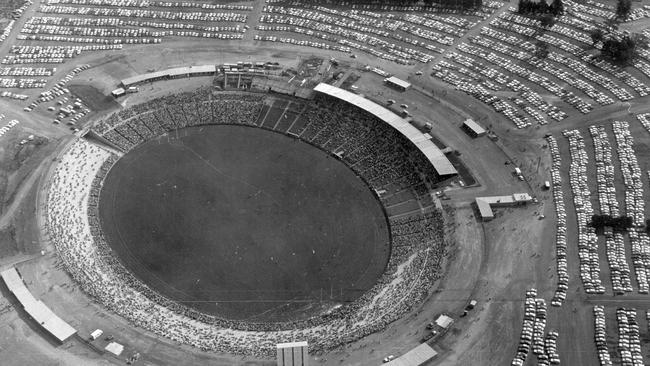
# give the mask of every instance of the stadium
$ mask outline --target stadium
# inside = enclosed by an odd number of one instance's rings
[[[624,0],[343,2],[198,0],[183,2],[124,0],[16,0],[0,5],[0,349],[3,365],[387,365],[391,366],[560,365],[643,365],[650,356],[650,208],[650,2]]]

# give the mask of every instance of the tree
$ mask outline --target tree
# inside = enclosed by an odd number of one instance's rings
[[[592,40],[592,44],[594,47],[597,43],[602,42],[605,36],[605,32],[600,28],[595,28],[590,32],[590,36]]]
[[[518,4],[518,8],[517,12],[520,14],[527,14],[540,15],[548,13],[555,15],[560,15],[564,13],[564,8],[562,0],[553,0],[551,4],[549,5],[546,0],[532,1],[534,0],[519,0]]]
[[[540,22],[541,26],[545,28],[549,28],[553,26],[555,23],[555,17],[551,14],[544,14],[544,15],[540,17]]]
[[[538,12],[541,13],[545,13],[548,11],[549,7],[549,6],[546,0],[539,0],[538,7]]]
[[[610,60],[616,64],[624,66],[631,64],[634,59],[638,57],[638,50],[647,45],[648,41],[646,37],[640,34],[631,34],[618,38],[609,34],[603,42],[603,46],[601,52],[601,56]]]
[[[546,58],[549,52],[547,43],[542,41],[537,41],[535,45],[535,56],[541,59],[542,59]]]
[[[550,7],[550,12],[556,16],[564,14],[564,8],[562,0],[554,0]]]
[[[612,217],[609,215],[593,215],[589,224],[591,226],[597,229],[601,229],[607,226],[611,227],[615,230],[620,231],[625,231],[633,226],[633,221],[631,217],[626,216],[616,217]]]
[[[619,19],[627,19],[631,11],[632,3],[631,5],[631,0],[619,0],[617,1],[616,14],[616,18]]]

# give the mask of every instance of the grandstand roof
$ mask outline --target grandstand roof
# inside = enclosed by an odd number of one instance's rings
[[[279,342],[276,346],[276,348],[283,348],[302,347],[307,347],[308,345],[307,341],[297,341],[299,342],[280,343]]]
[[[423,364],[437,355],[437,352],[431,348],[428,344],[424,343],[412,349],[405,354],[385,364],[387,366],[418,366]]]
[[[19,301],[27,313],[47,331],[61,342],[63,342],[71,336],[75,334],[77,331],[51,311],[46,305],[39,300],[35,299],[26,287],[20,276],[15,268],[11,268],[0,273],[1,276],[9,289]]]
[[[148,81],[149,80],[153,80],[165,77],[170,77],[189,74],[216,73],[216,65],[200,65],[198,66],[180,67],[163,70],[150,73],[142,74],[121,80],[122,85],[126,87]]]
[[[431,163],[438,174],[443,175],[457,174],[456,170],[444,154],[435,144],[416,128],[402,118],[385,108],[369,100],[358,95],[325,83],[320,83],[314,89],[315,91],[343,100],[360,108],[372,114],[376,117],[387,123],[397,130],[414,144],[426,157]]]

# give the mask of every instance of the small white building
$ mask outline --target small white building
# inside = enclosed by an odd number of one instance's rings
[[[104,332],[100,329],[95,329],[91,334],[91,339],[94,340],[98,339],[103,333]]]
[[[299,341],[301,342],[280,343],[276,345],[277,353],[277,366],[308,366],[309,359],[308,350],[308,343],[305,341]]]
[[[116,342],[110,342],[105,348],[105,350],[117,356],[120,356],[124,349],[124,346]]]
[[[525,204],[528,202],[532,201],[532,197],[527,193],[515,193],[511,195],[500,196],[478,197],[475,200],[481,216],[484,221],[488,221],[494,218],[494,214],[492,207],[516,206]]]
[[[409,88],[410,88],[411,84],[407,82],[396,77],[393,76],[385,79],[384,80],[388,85],[397,89],[401,91],[405,91]]]
[[[474,137],[478,137],[482,136],[486,134],[486,130],[472,119],[468,119],[463,122],[462,128],[471,136]]]
[[[445,330],[449,328],[453,322],[452,318],[446,315],[442,314],[435,321],[436,325]]]
[[[122,88],[117,88],[111,92],[111,95],[116,98],[120,97],[126,94],[126,91]]]

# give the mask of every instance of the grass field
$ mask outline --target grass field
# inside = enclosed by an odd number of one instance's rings
[[[280,134],[250,127],[222,125],[184,129],[145,143],[120,159],[108,175],[101,193],[100,214],[104,231],[111,245],[124,264],[140,278],[166,296],[205,312],[232,319],[247,319],[253,321],[281,321],[312,316],[337,302],[353,300],[373,285],[384,269],[389,255],[389,233],[383,209],[366,185],[344,164],[310,145]]]

